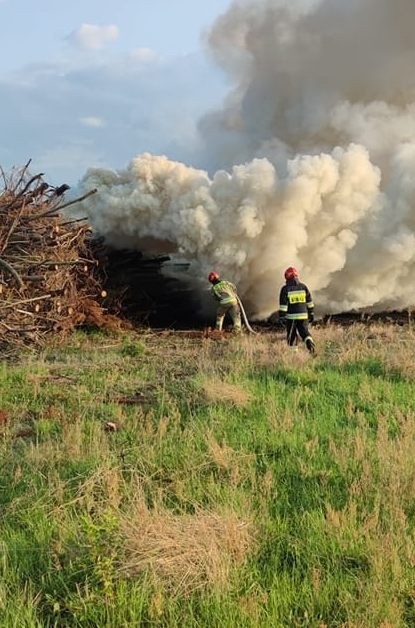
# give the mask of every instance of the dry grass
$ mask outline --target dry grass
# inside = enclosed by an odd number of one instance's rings
[[[225,402],[240,408],[246,407],[250,402],[252,398],[251,393],[240,385],[238,385],[214,379],[209,379],[202,382],[202,387],[203,395],[209,403]]]
[[[225,589],[230,584],[232,571],[244,563],[253,547],[254,539],[252,525],[246,520],[241,520],[233,512],[221,513],[199,509],[193,514],[175,514],[161,507],[149,510],[141,500],[132,515],[124,518],[122,528],[125,541],[125,562],[120,569],[130,575],[150,574],[155,581],[174,594],[188,595],[196,590],[209,587]]]
[[[205,439],[208,451],[209,460],[216,468],[228,476],[228,480],[233,487],[239,486],[245,482],[255,482],[252,464],[256,457],[255,454],[248,454],[245,452],[235,450],[224,442],[219,442],[211,431],[208,429]]]
[[[208,448],[209,456],[217,467],[227,471],[231,469],[237,457],[237,452],[225,443],[221,444],[217,441],[212,432],[208,431],[206,438],[206,443]]]
[[[356,323],[348,327],[340,327],[332,325],[318,329],[316,333],[317,343],[324,343],[326,357],[341,365],[367,359],[368,356],[382,360],[392,370],[397,366],[402,367],[403,358],[407,355],[413,345],[414,339],[412,330],[396,325],[386,325],[379,323],[368,325]]]

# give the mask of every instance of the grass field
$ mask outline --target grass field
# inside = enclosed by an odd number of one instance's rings
[[[357,326],[346,329],[331,327],[315,331],[319,355],[313,360],[301,347],[297,354],[286,349],[281,332],[221,341],[149,332],[112,334],[77,332],[64,347],[53,347],[0,365],[0,468],[0,626],[10,627],[242,626],[391,627],[415,626],[415,333],[407,327]]]

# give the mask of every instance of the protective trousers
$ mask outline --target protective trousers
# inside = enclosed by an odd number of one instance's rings
[[[294,320],[286,319],[287,342],[289,346],[294,346],[296,343],[299,336],[306,344],[307,348],[310,352],[314,353],[315,347],[313,339],[309,331],[308,324],[308,320]]]
[[[228,312],[230,316],[233,324],[233,331],[237,332],[241,331],[241,315],[240,310],[238,305],[233,303],[228,304],[219,304],[217,309],[216,324],[216,330],[222,330],[224,319]]]

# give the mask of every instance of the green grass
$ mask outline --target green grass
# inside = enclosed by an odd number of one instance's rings
[[[349,330],[332,328],[316,331],[319,353],[314,361],[303,351],[290,353],[279,334],[217,341],[178,335],[75,333],[65,347],[52,347],[0,366],[0,626],[20,627],[235,626],[415,626],[415,420],[414,369],[415,337],[411,329],[356,326]],[[163,572],[154,556],[171,557],[171,550],[152,525],[168,526],[201,520],[201,513],[213,513],[219,522],[237,521],[249,528],[248,542],[241,537],[218,539],[218,560],[201,577],[201,585],[184,587],[178,552],[191,545],[197,553],[197,539],[171,539],[176,557]],[[130,542],[142,534],[151,559],[131,572]],[[194,569],[207,560],[202,545]],[[117,431],[105,431],[106,422],[117,423]]]

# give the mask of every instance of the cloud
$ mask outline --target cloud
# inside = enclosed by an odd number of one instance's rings
[[[56,181],[69,181],[68,175],[73,169],[75,163],[79,167],[88,168],[91,163],[104,163],[99,154],[94,148],[92,143],[78,137],[71,140],[64,136],[61,142],[57,141],[55,145],[47,147],[35,158],[35,165],[36,169],[47,173],[50,168],[50,164],[53,162]]]
[[[157,52],[150,48],[144,47],[138,47],[140,48],[133,49],[130,53],[130,57],[134,60],[144,63],[151,63],[158,60],[159,56]]]
[[[44,171],[46,179],[50,183],[65,181],[73,185],[89,166],[123,167],[137,152],[149,151],[166,154],[172,158],[195,162],[194,154],[197,143],[197,121],[202,113],[219,101],[225,90],[222,76],[206,60],[201,53],[155,63],[139,63],[127,54],[113,56],[104,63],[102,59],[64,63],[34,64],[6,77],[0,77],[0,101],[2,105],[2,115],[0,119],[0,164],[6,169],[23,164],[31,157],[34,171]]]
[[[116,41],[119,35],[119,30],[117,26],[113,24],[100,26],[98,25],[84,23],[76,30],[69,35],[68,40],[74,45],[83,49],[98,50]]]
[[[93,128],[100,128],[104,126],[105,126],[105,120],[99,117],[95,116],[86,116],[88,117],[84,117],[80,118],[80,122],[85,126]]]

